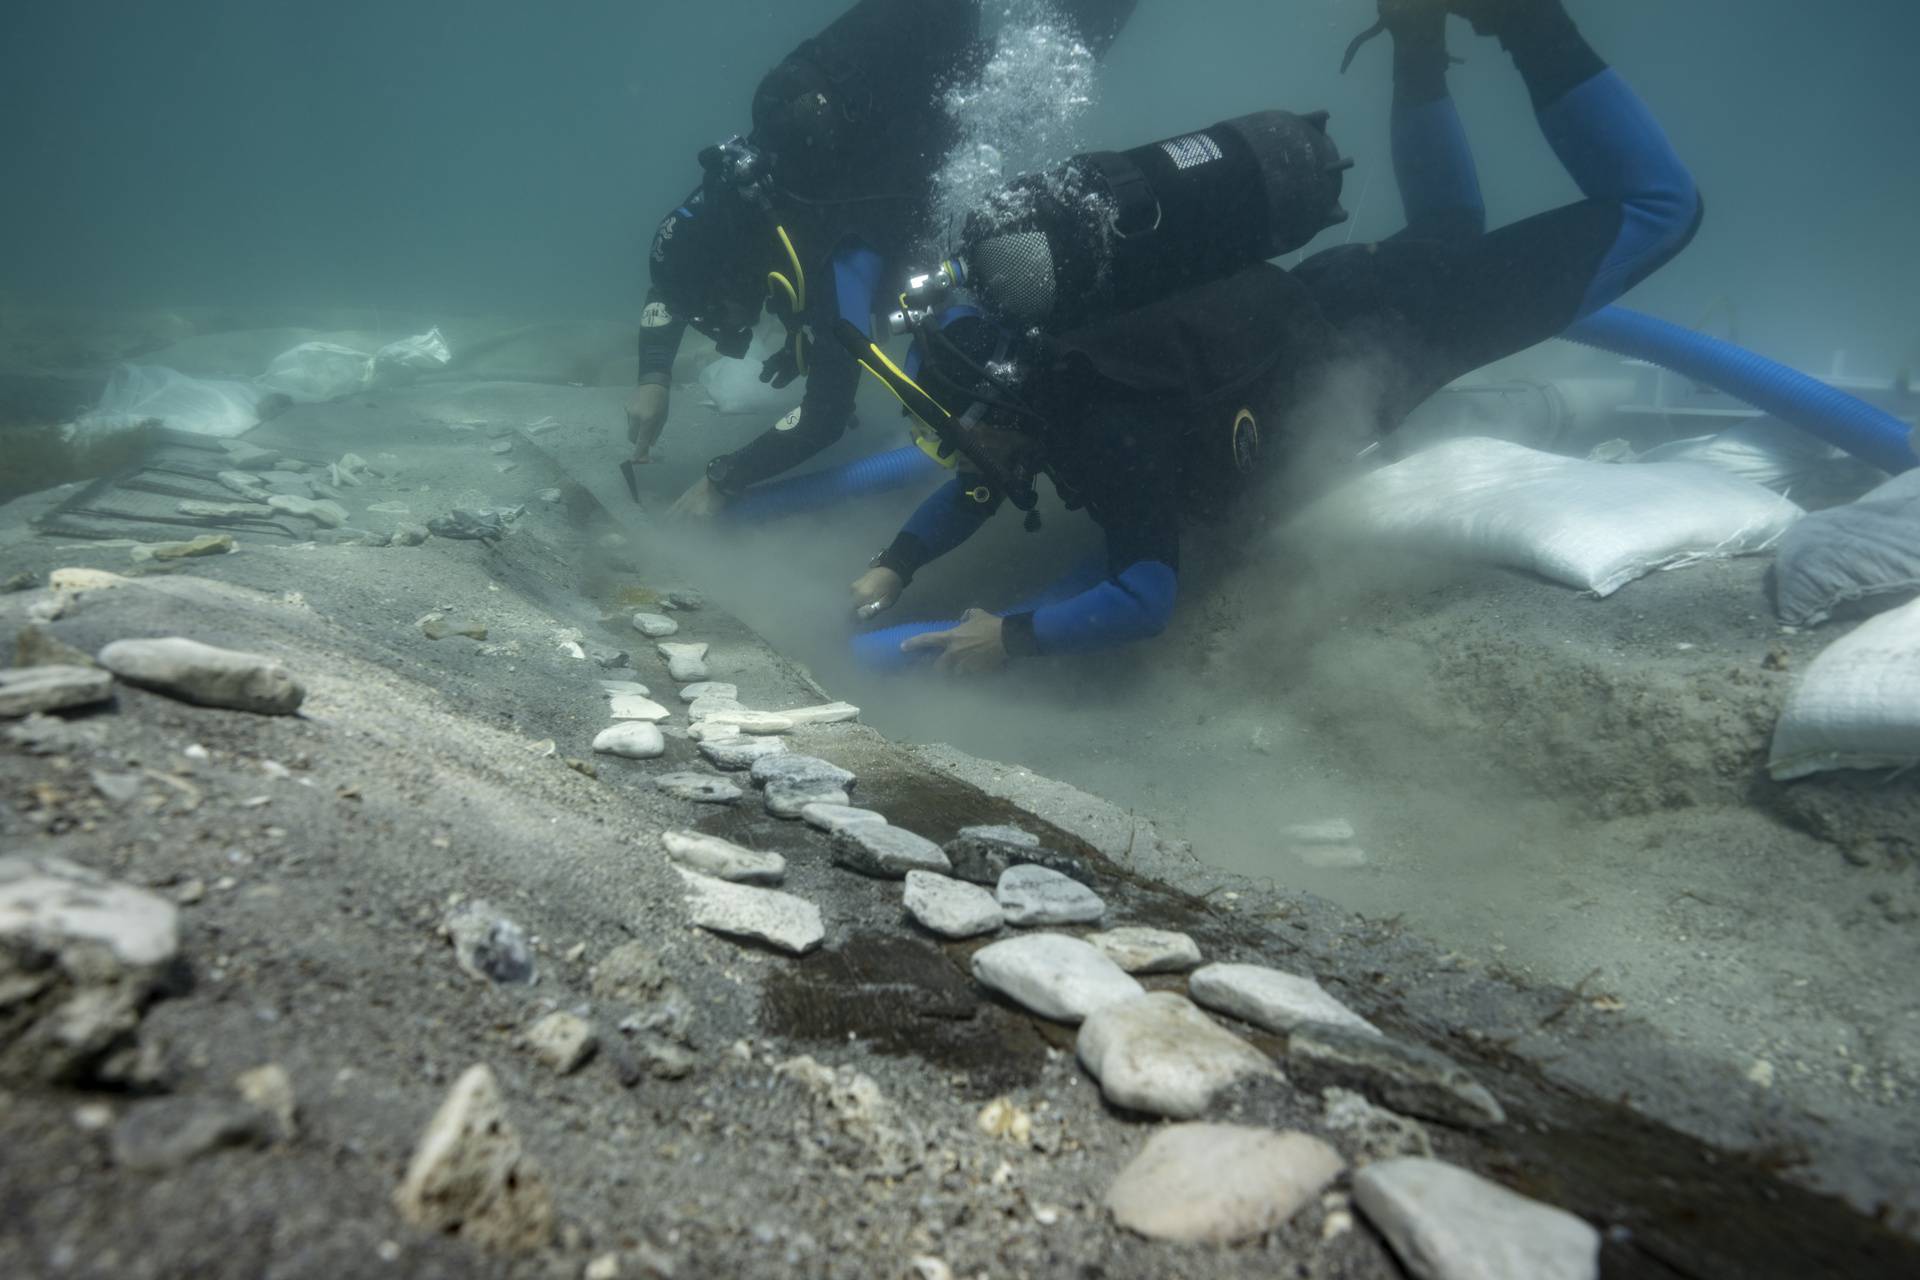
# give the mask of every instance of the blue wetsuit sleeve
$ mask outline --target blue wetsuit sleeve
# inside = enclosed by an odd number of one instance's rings
[[[1622,219],[1618,235],[1594,275],[1578,314],[1583,316],[1613,302],[1682,249],[1698,228],[1703,204],[1693,178],[1653,114],[1615,71],[1605,68],[1537,111],[1542,130],[1564,167],[1589,200],[1619,206]]]
[[[998,502],[980,503],[969,496],[969,491],[979,483],[957,476],[931,494],[912,515],[892,543],[874,562],[875,566],[893,570],[907,583],[925,565],[957,548],[979,530],[998,507]]]
[[[1003,639],[1009,653],[1018,657],[1089,653],[1133,643],[1161,634],[1171,618],[1177,595],[1177,573],[1173,566],[1158,560],[1138,561],[1074,597],[1030,612],[1010,615],[1004,620]]]
[[[1445,95],[1412,106],[1396,97],[1391,120],[1392,162],[1411,236],[1444,239],[1471,238],[1485,233],[1486,211],[1471,147],[1453,98]]]

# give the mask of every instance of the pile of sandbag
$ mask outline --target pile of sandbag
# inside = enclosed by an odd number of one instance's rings
[[[1920,469],[1894,478],[1855,502],[1810,515],[1783,539],[1776,564],[1776,609],[1781,622],[1796,626],[1817,625],[1852,604],[1885,605],[1920,594]]]
[[[1797,626],[1817,625],[1845,612],[1897,606],[1867,621],[1820,654],[1795,689],[1777,727],[1769,767],[1775,779],[1785,780],[1833,769],[1906,768],[1920,762],[1920,598],[1920,486],[1920,469],[1894,478],[1852,504],[1813,514],[1786,535],[1775,566],[1776,611],[1782,622]]]
[[[1640,454],[1632,460],[1637,463],[1692,462],[1713,466],[1792,497],[1804,506],[1854,499],[1885,477],[1883,473],[1814,435],[1775,418],[1761,417],[1735,425],[1715,434],[1672,441]]]
[[[303,404],[328,400],[372,386],[391,383],[444,367],[451,358],[451,350],[438,329],[366,350],[331,341],[303,341],[278,353],[258,376],[194,376],[165,365],[122,365],[113,372],[96,408],[74,420],[73,429],[82,435],[122,430],[153,422],[176,431],[219,437],[238,436],[259,423],[261,402],[276,394]]]
[[[1353,540],[1375,540],[1468,561],[1523,569],[1603,597],[1648,572],[1771,549],[1803,513],[1795,503],[1759,485],[1711,466],[1679,462],[1619,466],[1560,456],[1493,439],[1465,438],[1438,445],[1360,478],[1317,504],[1304,518],[1319,530]]]
[[[1768,768],[1774,779],[1786,780],[1832,769],[1907,768],[1920,762],[1920,599],[1869,620],[1816,657],[1793,692],[1777,726]]]

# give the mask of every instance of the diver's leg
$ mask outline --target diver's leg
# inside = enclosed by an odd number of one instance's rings
[[[1394,173],[1408,224],[1401,236],[1428,239],[1466,239],[1485,233],[1485,209],[1471,147],[1446,81],[1450,60],[1445,39],[1446,11],[1440,7],[1427,5],[1393,10],[1387,20],[1394,42],[1391,141]]]
[[[1532,95],[1543,130],[1588,199],[1461,243],[1403,240],[1318,255],[1299,269],[1331,320],[1360,345],[1390,359],[1399,381],[1390,412],[1401,412],[1456,377],[1556,335],[1575,320],[1612,301],[1682,250],[1699,226],[1702,206],[1692,179],[1648,110],[1581,37],[1558,0],[1508,0],[1493,28],[1513,54]]]
[[[1585,41],[1560,0],[1506,0],[1507,12],[1486,22],[1513,57],[1529,89],[1542,130],[1564,167],[1588,199],[1617,208],[1620,223],[1577,306],[1580,316],[1611,303],[1677,254],[1695,235],[1705,210],[1693,179],[1652,112]]]

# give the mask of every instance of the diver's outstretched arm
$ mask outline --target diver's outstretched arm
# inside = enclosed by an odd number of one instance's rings
[[[969,495],[985,485],[979,478],[960,475],[935,491],[915,511],[893,541],[873,562],[873,567],[888,569],[899,576],[902,590],[921,568],[957,548],[976,533],[999,507],[998,498],[984,504]]]

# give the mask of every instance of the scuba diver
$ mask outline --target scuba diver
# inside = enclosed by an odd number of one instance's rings
[[[761,379],[778,388],[805,377],[802,406],[744,447],[709,461],[704,477],[673,506],[675,515],[713,516],[745,488],[791,469],[837,441],[852,421],[860,368],[839,345],[813,338],[840,320],[868,330],[896,265],[929,230],[932,179],[958,137],[941,100],[943,89],[977,75],[991,50],[981,33],[981,0],[861,0],[817,36],[806,41],[762,79],[752,102],[753,132],[702,151],[703,184],[661,222],[650,249],[651,284],[639,331],[638,385],[626,408],[634,457],[621,466],[633,497],[639,499],[635,467],[646,464],[668,418],[673,361],[689,326],[713,339],[722,356],[744,358],[763,307],[783,320],[787,343],[762,365]],[[1060,20],[1097,56],[1105,54],[1131,14],[1137,0],[1051,0]]]
[[[1106,535],[1105,572],[1084,592],[1005,617],[970,609],[955,628],[913,636],[900,646],[958,674],[991,670],[1018,656],[1086,653],[1159,635],[1174,609],[1182,523],[1226,510],[1301,439],[1300,422],[1334,387],[1359,396],[1374,440],[1389,434],[1425,398],[1467,372],[1554,336],[1647,278],[1690,243],[1704,214],[1694,182],[1650,112],[1584,39],[1560,0],[1379,0],[1380,23],[1350,46],[1347,61],[1382,31],[1393,37],[1392,155],[1408,226],[1389,240],[1324,250],[1289,271],[1269,263],[1347,216],[1337,205],[1344,162],[1324,132],[1326,116],[1265,112],[1129,152],[1077,157],[1053,174],[1019,179],[970,215],[955,257],[911,281],[893,329],[916,336],[905,369],[845,328],[836,334],[921,423],[920,442],[960,473],[924,503],[851,589],[857,618],[889,609],[918,572],[968,539],[1007,500],[1037,528],[1032,479],[1047,475],[1070,509],[1084,506]],[[1489,232],[1467,137],[1446,86],[1448,13],[1502,42],[1523,78],[1543,133],[1586,199]]]

